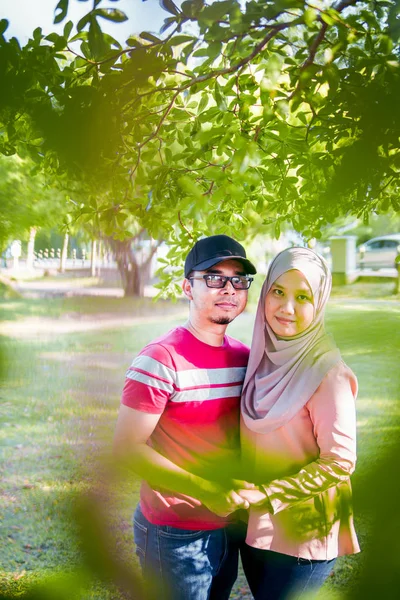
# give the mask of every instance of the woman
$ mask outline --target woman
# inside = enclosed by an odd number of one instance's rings
[[[356,435],[355,402],[357,391],[357,378],[341,359],[340,352],[324,329],[324,310],[331,290],[331,276],[325,260],[308,248],[294,248],[285,249],[272,262],[262,289],[257,311],[249,362],[243,389],[241,440],[246,477],[258,485],[258,490],[243,492],[251,504],[245,550],[242,559],[246,575],[255,600],[280,600],[284,598],[298,598],[319,588],[330,573],[337,556],[358,552],[359,548],[352,518],[350,476],[354,469],[356,458]]]

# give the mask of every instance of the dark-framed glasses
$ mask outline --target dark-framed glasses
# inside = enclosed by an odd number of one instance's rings
[[[196,279],[200,280],[203,279],[206,283],[207,287],[212,288],[224,288],[227,282],[230,281],[234,289],[241,290],[245,290],[249,289],[253,279],[252,277],[244,276],[225,276],[217,274],[209,274],[211,273],[200,276],[191,276],[187,279],[191,280]]]

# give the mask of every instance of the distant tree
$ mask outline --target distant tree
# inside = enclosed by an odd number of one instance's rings
[[[119,270],[125,294],[125,296],[136,296],[143,297],[145,283],[149,281],[151,264],[154,256],[162,241],[146,240],[145,231],[141,230],[136,236],[121,240],[115,239],[111,236],[106,239],[106,242],[111,248]],[[144,240],[148,242],[147,247],[143,244]]]
[[[37,174],[32,176],[32,163],[28,160],[23,160],[16,156],[8,157],[0,156],[0,252],[3,252],[7,245],[14,239],[20,239],[28,242],[28,247],[32,251],[36,232],[42,227],[62,226],[63,220],[67,213],[67,198],[52,186],[47,186],[43,176]]]

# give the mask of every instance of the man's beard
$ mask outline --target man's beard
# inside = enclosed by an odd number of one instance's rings
[[[223,325],[227,325],[233,321],[233,318],[227,317],[221,317],[217,318],[212,318],[210,319],[212,323],[217,324]]]

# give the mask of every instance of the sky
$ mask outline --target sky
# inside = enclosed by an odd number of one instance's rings
[[[54,31],[61,34],[65,24],[69,19],[76,23],[83,16],[89,12],[93,5],[91,0],[69,0],[69,8],[67,17],[61,24],[53,25],[54,10],[59,0],[0,0],[0,18],[6,18],[10,24],[4,36],[8,39],[14,36],[18,39],[21,45],[25,45],[27,41],[36,27],[42,27],[42,31],[46,35]],[[170,15],[159,6],[158,0],[121,0],[117,1],[103,0],[97,8],[116,8],[122,10],[129,17],[125,23],[113,23],[104,19],[100,19],[102,29],[122,43],[133,33],[139,33],[144,30],[157,34],[165,19]]]

